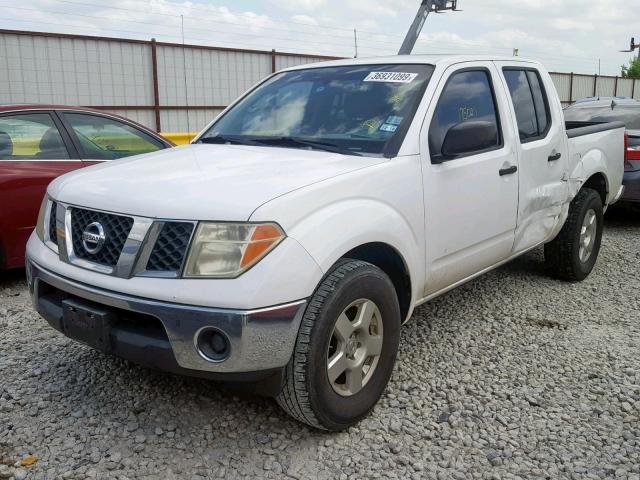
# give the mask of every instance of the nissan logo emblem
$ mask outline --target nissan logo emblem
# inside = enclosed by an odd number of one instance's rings
[[[97,254],[103,247],[106,241],[106,235],[103,226],[99,222],[95,222],[88,225],[82,233],[82,243],[86,252],[90,254]]]

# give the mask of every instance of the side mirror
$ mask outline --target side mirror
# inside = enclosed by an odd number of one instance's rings
[[[442,150],[443,157],[454,157],[465,154],[485,150],[494,147],[498,144],[498,132],[495,123],[484,121],[468,121],[454,125],[448,130],[443,143]]]

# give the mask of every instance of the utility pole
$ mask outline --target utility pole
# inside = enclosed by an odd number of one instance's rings
[[[426,20],[430,13],[440,13],[448,10],[457,11],[457,0],[422,0],[421,5],[415,18],[407,34],[398,55],[409,55],[413,50],[426,21]]]
[[[355,50],[355,54],[354,58],[358,58],[358,43],[357,30],[358,29],[354,28],[354,36]]]

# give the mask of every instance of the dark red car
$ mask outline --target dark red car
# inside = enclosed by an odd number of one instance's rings
[[[73,170],[98,163],[172,147],[172,143],[145,127],[125,118],[103,112],[81,108],[46,105],[0,105],[0,269],[16,268],[24,265],[25,245],[36,224],[39,208],[48,184],[57,177]]]

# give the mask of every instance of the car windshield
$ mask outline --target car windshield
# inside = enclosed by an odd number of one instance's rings
[[[250,93],[217,121],[200,139],[200,143],[229,143],[296,148],[316,149],[355,155],[375,155],[396,156],[433,72],[434,66],[417,64],[393,65],[367,65],[304,69],[277,74]]]
[[[582,106],[574,106],[567,108],[564,112],[566,121],[606,122],[617,121],[623,121],[626,125],[627,129],[634,130],[640,130],[640,105],[633,107],[627,107],[618,105],[613,108],[610,106],[586,107]]]

